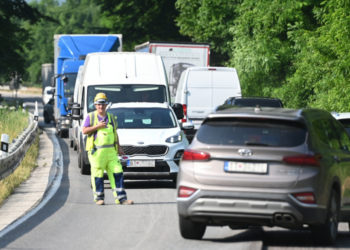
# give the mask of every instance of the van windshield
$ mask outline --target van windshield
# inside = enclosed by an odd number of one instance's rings
[[[136,84],[115,84],[111,85],[97,85],[89,86],[87,92],[87,102],[88,112],[95,110],[94,102],[94,98],[97,93],[101,92],[105,93],[107,97],[109,102],[115,103],[132,102],[153,102],[162,103],[167,102],[167,95],[165,86],[159,85],[154,85],[146,84],[148,85]]]

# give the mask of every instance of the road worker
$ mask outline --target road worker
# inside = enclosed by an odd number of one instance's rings
[[[124,187],[123,170],[117,154],[124,155],[122,148],[120,147],[117,132],[117,123],[115,117],[106,111],[106,109],[108,102],[106,95],[103,93],[98,93],[94,99],[94,104],[97,111],[90,112],[86,118],[82,130],[83,134],[87,134],[86,149],[88,152],[88,156],[91,167],[91,181],[93,190],[94,200],[97,205],[104,205],[104,173],[106,170],[115,199],[115,204],[129,205],[133,204],[133,200],[128,200]]]

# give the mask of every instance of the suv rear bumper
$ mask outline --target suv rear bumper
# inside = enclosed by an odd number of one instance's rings
[[[280,199],[242,199],[231,197],[218,197],[213,196],[209,193],[198,191],[193,197],[187,198],[178,198],[177,201],[179,215],[189,218],[194,221],[200,221],[210,225],[244,225],[279,226],[289,228],[301,228],[304,224],[313,225],[322,223],[326,218],[327,211],[326,207],[315,205],[302,205],[290,198],[282,200],[282,194]]]

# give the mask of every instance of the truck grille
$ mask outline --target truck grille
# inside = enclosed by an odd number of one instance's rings
[[[151,156],[164,155],[168,152],[168,147],[163,145],[152,145],[150,146],[122,146],[122,148],[125,154],[128,155],[147,155]]]

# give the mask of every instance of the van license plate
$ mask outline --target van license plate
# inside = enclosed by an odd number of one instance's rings
[[[254,173],[263,174],[267,173],[267,164],[265,163],[254,163],[240,162],[226,161],[224,164],[224,171],[226,172],[245,173]]]
[[[127,167],[155,167],[155,160],[127,160]]]

